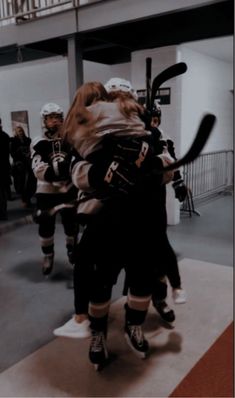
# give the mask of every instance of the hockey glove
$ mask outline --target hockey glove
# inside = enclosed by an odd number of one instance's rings
[[[138,173],[138,169],[135,164],[130,164],[123,162],[117,162],[115,159],[110,165],[105,175],[104,180],[108,185],[111,190],[115,193],[122,193],[127,194],[135,184],[137,179]]]
[[[91,186],[99,191],[106,192],[106,194],[128,193],[132,186],[135,184],[138,172],[136,165],[126,164],[125,162],[113,160],[111,163],[104,165],[94,165],[89,169],[88,176],[89,182]]]
[[[55,182],[68,180],[70,176],[70,163],[65,160],[61,161],[54,161],[52,166],[49,166],[46,170],[45,174],[44,175],[44,179],[49,182]]]
[[[185,199],[187,195],[187,188],[182,179],[180,180],[175,181],[172,185],[174,189],[175,193],[175,197],[180,201],[178,202],[183,202]]]
[[[141,138],[142,139],[139,139],[132,137],[129,139],[124,139],[117,143],[116,147],[114,148],[113,157],[114,161],[118,162],[119,163],[131,164],[137,166],[137,168],[140,168],[145,160],[148,154],[149,150],[149,144]]]

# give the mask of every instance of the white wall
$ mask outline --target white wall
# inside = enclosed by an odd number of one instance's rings
[[[233,95],[231,91],[233,88],[233,68],[231,63],[227,63],[213,57],[195,51],[183,45],[181,46],[171,46],[157,49],[145,50],[132,53],[131,74],[131,79],[136,89],[144,89],[146,84],[145,81],[145,63],[146,57],[152,57],[152,79],[165,68],[177,62],[183,61],[187,64],[188,68],[187,72],[183,75],[168,81],[162,87],[171,87],[171,105],[162,105],[162,129],[171,136],[175,143],[177,155],[179,156],[185,153],[191,144],[202,117],[206,112],[210,112],[216,115],[217,119],[217,123],[209,140],[205,147],[203,152],[208,152],[218,150],[231,149],[233,146]]]
[[[233,95],[230,90],[233,88],[232,75],[232,65],[210,56],[194,51],[187,47],[183,46],[172,46],[161,48],[148,50],[144,50],[132,53],[131,72],[131,79],[136,89],[144,89],[146,85],[145,80],[145,69],[146,57],[152,57],[152,80],[160,72],[167,67],[177,62],[183,61],[187,64],[188,68],[186,73],[170,80],[161,86],[171,88],[171,101],[170,105],[162,105],[162,121],[161,128],[174,140],[176,152],[176,156],[179,157],[186,153],[194,138],[198,127],[203,115],[207,112],[215,114],[217,118],[217,122],[210,138],[205,147],[203,152],[208,152],[218,150],[233,149]],[[168,186],[167,204],[168,220],[168,224],[177,224],[179,221],[179,203],[174,199],[174,195],[170,186]]]
[[[61,57],[54,59],[48,59],[41,62],[32,62],[5,67],[0,68],[0,117],[2,118],[3,128],[11,135],[12,131],[11,122],[11,111],[27,110],[29,118],[30,137],[34,137],[41,134],[41,122],[39,113],[42,106],[45,102],[56,102],[67,110],[68,104],[68,88],[67,65],[67,61]]]
[[[203,151],[206,152],[221,150],[232,149],[233,145],[233,94],[229,91],[233,89],[233,72],[232,65],[223,61],[195,51],[185,46],[179,46],[180,59],[188,64],[188,70],[182,80],[182,120],[181,125],[182,129],[181,134],[181,153],[185,153],[191,143],[202,115],[208,111],[216,115],[217,121],[211,136]]]
[[[145,89],[146,85],[145,78],[145,66],[147,57],[152,57],[152,79],[167,67],[178,62],[178,54],[176,46],[169,46],[156,49],[152,49],[144,50],[132,53],[131,72],[132,83],[136,89]],[[165,132],[171,136],[175,143],[177,152],[180,150],[181,130],[181,116],[180,112],[181,108],[181,94],[182,76],[174,78],[165,83],[161,87],[171,87],[171,101],[169,105],[162,105],[162,120],[161,127]]]
[[[178,52],[176,46],[169,46],[160,48],[134,52],[132,54],[132,61],[131,65],[132,79],[133,84],[136,89],[145,89],[146,85],[145,78],[145,73],[146,57],[152,57],[152,79],[167,67],[178,62]],[[178,77],[170,80],[161,86],[164,87],[171,87],[171,97],[169,105],[162,105],[162,122],[160,127],[174,140],[176,153],[179,153],[181,138],[181,101],[182,81],[182,77]],[[167,192],[167,207],[168,225],[174,225],[179,223],[180,217],[179,203],[176,199],[171,184],[168,185]]]
[[[12,135],[11,116],[11,111],[28,110],[30,135],[33,138],[41,134],[41,121],[39,113],[42,106],[45,102],[55,102],[62,106],[66,114],[69,106],[67,59],[62,57],[54,57],[46,60],[36,61],[9,66],[0,68],[0,116],[2,119],[3,127],[8,134]],[[103,83],[115,75],[130,78],[130,64],[124,64],[112,66],[84,61],[84,81],[97,80]]]
[[[133,52],[131,62],[112,66],[84,61],[84,81],[99,80],[104,83],[109,77],[119,76],[131,80],[136,89],[145,89],[145,60],[147,56],[152,56],[152,77],[156,76],[161,70],[170,65],[181,60],[188,64],[188,72],[182,76],[170,80],[162,86],[171,87],[171,104],[162,106],[163,115],[162,120],[162,128],[174,139],[178,155],[183,154],[190,144],[195,133],[202,115],[206,111],[215,113],[218,120],[212,135],[204,151],[208,151],[232,148],[233,126],[233,111],[232,107],[233,97],[231,92],[233,72],[232,65],[192,50],[184,45],[178,47],[172,46],[156,49]],[[67,59],[63,57],[56,57],[45,60],[29,62],[0,68],[0,115],[5,130],[11,135],[11,111],[28,110],[31,138],[41,133],[41,124],[39,113],[41,106],[48,101],[58,102],[67,111],[69,105],[67,63]]]
[[[204,112],[213,112],[217,117],[218,121],[204,152],[216,150],[231,149],[233,145],[233,111],[232,107],[233,99],[231,92],[232,86],[232,65],[200,53],[182,45],[132,52],[131,63],[110,66],[84,61],[84,81],[98,80],[104,83],[111,77],[119,76],[131,80],[135,89],[145,89],[145,63],[146,57],[152,57],[152,78],[169,66],[180,61],[187,62],[188,70],[182,77],[173,78],[162,86],[171,87],[171,104],[162,106],[162,129],[171,136],[175,143],[176,153],[178,157],[185,153],[191,143]],[[29,117],[30,137],[34,137],[41,134],[41,122],[39,113],[42,106],[45,102],[56,102],[67,112],[69,105],[67,59],[63,57],[55,57],[50,59],[19,64],[0,68],[0,116],[2,120],[4,130],[11,134],[11,111],[27,110]],[[172,193],[167,193],[171,200],[168,204],[169,224],[179,223],[179,206]]]

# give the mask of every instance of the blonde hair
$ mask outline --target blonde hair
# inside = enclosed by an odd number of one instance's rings
[[[64,122],[63,131],[63,136],[71,143],[73,143],[76,132],[79,126],[81,136],[85,136],[85,135],[94,130],[96,121],[91,113],[85,108],[96,102],[101,101],[108,101],[108,94],[105,89],[103,85],[99,82],[93,81],[95,82],[88,82],[82,85],[77,91],[74,98],[71,106]]]
[[[19,125],[15,127],[14,131],[14,135],[17,136],[20,134],[18,133],[23,133],[23,136],[26,136],[24,128],[21,126]]]

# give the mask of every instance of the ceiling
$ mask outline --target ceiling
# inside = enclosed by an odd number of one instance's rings
[[[226,0],[197,7],[175,11],[171,13],[156,15],[107,27],[102,28],[79,35],[79,39],[83,41],[84,57],[87,60],[111,64],[130,61],[131,52],[143,49],[154,48],[171,45],[176,45],[190,42],[190,45],[196,41],[213,38],[218,38],[230,35],[233,35],[234,27],[233,22],[234,8],[234,4],[233,0]]]

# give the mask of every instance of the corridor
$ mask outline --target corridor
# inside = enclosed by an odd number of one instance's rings
[[[0,350],[1,354],[0,397],[7,397],[129,397],[209,396],[219,396],[214,394],[221,392],[226,396],[231,396],[233,376],[232,361],[232,332],[233,308],[232,298],[233,286],[233,197],[221,195],[197,208],[201,216],[181,214],[181,224],[168,228],[171,242],[179,257],[179,265],[183,283],[188,295],[187,304],[173,305],[170,288],[168,303],[173,306],[177,317],[172,327],[162,322],[152,306],[145,326],[145,332],[151,347],[150,356],[145,360],[140,360],[130,351],[124,339],[123,326],[123,299],[121,295],[123,279],[121,274],[114,292],[111,310],[108,346],[112,355],[108,366],[97,373],[90,364],[87,355],[89,340],[80,340],[54,337],[51,331],[71,317],[73,306],[73,291],[70,287],[72,271],[66,260],[66,256],[61,225],[57,225],[55,270],[50,278],[45,281],[41,275],[40,264],[40,251],[37,239],[36,225],[30,225],[10,230],[1,236],[1,270],[0,293],[1,327]],[[11,220],[11,211],[18,217],[26,216],[21,209],[16,210],[17,200],[9,205],[9,224]],[[214,350],[219,348],[223,345],[222,356],[213,355]],[[200,374],[200,369],[207,369],[209,375]],[[203,364],[209,358],[209,368],[203,368]],[[204,394],[210,388],[210,395]],[[220,336],[219,342],[213,346]]]

